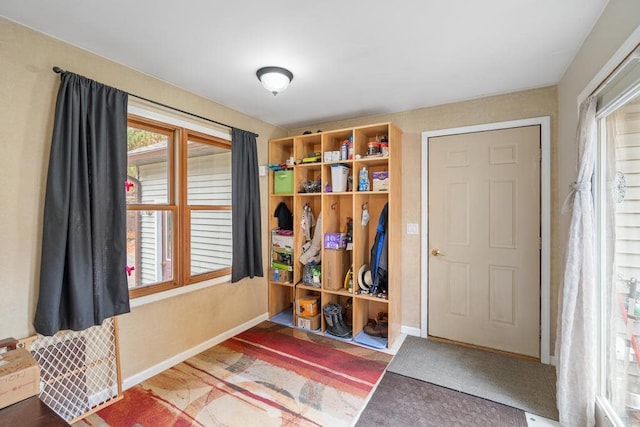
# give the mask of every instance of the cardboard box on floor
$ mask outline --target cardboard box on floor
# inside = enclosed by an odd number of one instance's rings
[[[310,317],[304,316],[297,316],[297,327],[301,328],[314,331],[319,329],[321,320],[320,318],[320,314]]]
[[[4,353],[0,353],[0,409],[40,393],[40,372],[38,364],[31,354],[26,349],[13,349]]]

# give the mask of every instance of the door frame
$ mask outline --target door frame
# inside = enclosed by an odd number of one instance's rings
[[[541,153],[540,186],[540,203],[541,245],[540,280],[540,358],[542,363],[550,364],[550,199],[550,116],[543,116],[527,119],[490,123],[486,124],[422,132],[422,141],[421,148],[422,152],[421,175],[422,190],[421,239],[421,337],[427,338],[428,324],[428,264],[429,260],[428,239],[428,138],[450,135],[472,133],[536,125],[540,125]]]

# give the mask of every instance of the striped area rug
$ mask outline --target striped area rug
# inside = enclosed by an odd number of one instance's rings
[[[122,400],[82,420],[78,425],[107,426],[342,426],[352,425],[364,406],[367,398],[391,359],[390,355],[270,322],[264,322],[126,391]]]

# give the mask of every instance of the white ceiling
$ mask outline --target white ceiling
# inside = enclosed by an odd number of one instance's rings
[[[606,5],[607,0],[406,0],[391,2],[376,0],[326,0],[322,1],[286,0],[254,1],[176,0],[1,0],[0,15],[270,123],[290,128],[374,114],[400,111],[556,84],[560,79]],[[255,73],[258,68],[275,64],[289,69],[295,74],[291,86],[275,97],[261,87]]]

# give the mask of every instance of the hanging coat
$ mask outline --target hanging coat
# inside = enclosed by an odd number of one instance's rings
[[[278,218],[278,228],[282,230],[293,230],[293,219],[292,214],[285,202],[279,203],[274,212],[274,217]]]
[[[375,238],[371,251],[371,259],[370,263],[373,283],[370,290],[370,293],[388,292],[388,281],[387,277],[388,267],[388,240],[387,236],[388,216],[388,203],[386,203],[383,208],[380,215]]]

